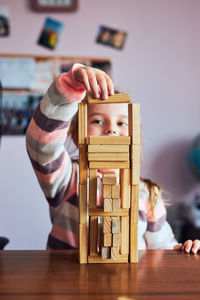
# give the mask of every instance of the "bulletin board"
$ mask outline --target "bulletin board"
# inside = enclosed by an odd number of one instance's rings
[[[79,63],[104,70],[107,74],[111,75],[111,61],[107,58],[84,57],[52,56],[20,55],[14,55],[0,54],[0,80],[3,88],[3,92],[1,114],[0,124],[2,135],[21,135],[25,133],[31,118],[36,107],[52,82],[58,75],[64,72],[68,72],[71,67],[74,63]]]

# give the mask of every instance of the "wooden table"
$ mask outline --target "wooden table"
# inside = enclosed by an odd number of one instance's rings
[[[78,265],[77,258],[76,252],[70,251],[8,251],[0,251],[0,300],[14,300],[18,299],[22,300],[71,299],[117,299],[121,300],[136,299],[188,299],[200,299],[200,254],[195,255],[169,250],[157,250],[139,251],[139,264],[98,264]]]

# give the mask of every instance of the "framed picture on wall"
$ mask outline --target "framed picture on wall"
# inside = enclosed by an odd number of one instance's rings
[[[78,0],[31,0],[31,6],[34,11],[39,12],[71,12],[77,10],[78,6]]]
[[[50,49],[54,49],[55,48],[58,41],[59,36],[64,26],[64,23],[58,21],[48,17],[47,19],[46,17],[45,23],[39,38],[38,43],[38,44],[48,48]]]
[[[109,46],[116,49],[122,50],[124,46],[127,35],[128,34],[124,31],[123,30],[110,28],[106,26],[99,26],[98,30],[98,34],[96,40],[96,42],[106,46]]]
[[[0,37],[5,37],[9,36],[10,32],[9,15],[9,8],[6,6],[0,6]]]

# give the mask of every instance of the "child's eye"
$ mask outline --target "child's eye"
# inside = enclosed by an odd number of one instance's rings
[[[118,122],[118,126],[126,126],[129,125],[125,122]]]
[[[103,121],[97,119],[95,120],[94,120],[90,123],[94,124],[103,125]]]

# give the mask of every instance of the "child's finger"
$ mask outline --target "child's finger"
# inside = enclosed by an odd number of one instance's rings
[[[105,77],[101,74],[100,73],[97,77],[97,81],[100,88],[101,94],[102,99],[107,99],[108,95],[107,83]]]
[[[95,98],[99,98],[100,97],[99,93],[98,86],[95,73],[93,72],[88,72],[88,76],[90,87],[92,91],[93,95]]]
[[[188,240],[184,243],[183,248],[186,253],[189,253],[191,249],[192,245],[192,240]]]
[[[175,250],[179,250],[182,249],[182,243],[178,243],[180,244],[175,245],[173,249]]]
[[[194,241],[192,247],[192,251],[193,253],[197,253],[197,252],[200,248],[200,239],[199,241],[198,239]]]
[[[114,93],[114,87],[112,79],[111,79],[106,73],[105,78],[107,82],[107,85],[108,93],[111,97]]]
[[[82,73],[82,82],[84,85],[86,90],[89,91],[90,90],[90,86],[88,78],[88,76],[85,70],[83,70]]]

